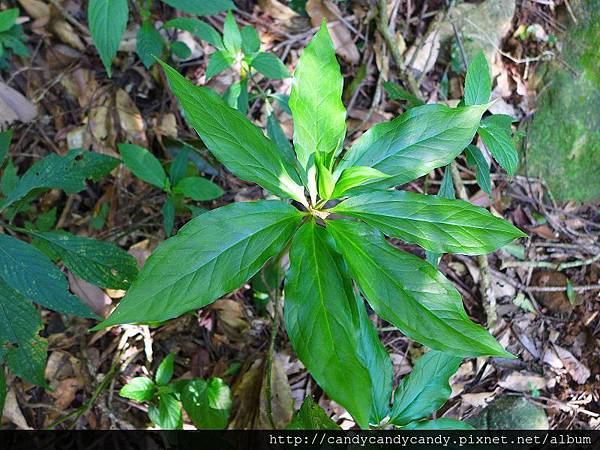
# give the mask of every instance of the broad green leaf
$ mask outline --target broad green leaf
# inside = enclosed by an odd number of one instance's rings
[[[189,59],[192,54],[191,49],[184,42],[180,41],[174,41],[170,46],[171,51],[173,55],[182,60]]]
[[[206,16],[215,15],[230,9],[235,9],[235,4],[230,0],[161,0],[165,3],[180,11],[201,16]]]
[[[176,397],[172,394],[162,394],[159,399],[159,403],[158,407],[154,405],[150,405],[148,409],[148,416],[152,422],[162,429],[168,430],[183,429],[183,417],[180,405]]]
[[[271,53],[261,52],[253,58],[251,66],[264,76],[271,79],[283,79],[291,77],[291,75],[286,67],[280,59],[275,54]]]
[[[363,193],[365,188],[376,189],[385,188],[404,184],[428,173],[435,168],[447,165],[457,157],[472,140],[478,127],[482,115],[488,105],[452,108],[439,104],[431,104],[410,109],[392,121],[376,125],[364,134],[347,152],[338,166],[337,172],[355,166],[369,166],[391,176],[382,180],[375,180],[360,188]]]
[[[169,237],[172,235],[174,226],[175,216],[175,206],[173,198],[171,195],[168,195],[166,200],[161,210],[163,217],[163,226],[166,236]]]
[[[206,81],[219,74],[230,67],[235,61],[235,57],[225,50],[218,50],[210,55],[206,69]]]
[[[171,380],[173,376],[174,370],[174,360],[175,354],[171,352],[168,356],[163,359],[158,368],[156,374],[155,379],[157,384],[161,386],[167,385]]]
[[[227,106],[223,99],[208,88],[195,86],[169,66],[163,63],[164,69],[172,89],[182,105],[189,122],[194,128],[212,153],[230,170],[239,178],[257,183],[278,196],[291,198],[305,204],[304,189],[298,182],[294,167],[285,161],[275,143],[270,140],[240,112]]]
[[[492,115],[482,121],[478,132],[486,147],[490,152],[496,161],[511,175],[515,175],[519,161],[519,156],[512,135],[512,117],[505,115]]]
[[[34,305],[20,293],[7,285],[4,281],[0,278],[0,347],[5,354],[8,365],[15,374],[34,384],[45,386],[44,372],[46,360],[46,343],[39,337],[38,333],[43,327],[38,313]],[[0,364],[0,370],[4,370]],[[3,358],[0,358],[1,365]],[[20,358],[25,355],[25,359]]]
[[[342,147],[346,131],[346,111],[342,102],[343,82],[339,64],[336,58],[334,46],[324,20],[319,30],[302,53],[295,70],[289,104],[294,122],[294,147],[301,165],[306,169],[311,154],[316,152],[322,154],[324,165],[331,167],[332,160]]]
[[[331,198],[339,198],[350,189],[361,185],[369,181],[383,179],[389,176],[376,169],[365,166],[356,166],[354,167],[350,167],[344,170],[340,175]]]
[[[122,37],[127,25],[129,10],[127,0],[89,0],[88,9],[88,21],[92,38],[107,72],[108,76],[112,77],[112,71],[111,66],[113,57],[116,55]]]
[[[228,11],[227,15],[225,19],[223,31],[223,42],[225,47],[229,53],[233,55],[237,55],[241,50],[242,42],[242,38],[241,34],[234,17],[231,11]]]
[[[48,257],[33,246],[5,234],[0,234],[0,280],[26,298],[55,311],[85,317],[95,317],[88,307],[68,291],[68,284],[62,272],[54,266]]]
[[[59,258],[68,269],[83,279],[101,288],[127,289],[138,272],[136,260],[128,253],[112,243],[75,235],[60,231],[56,232],[45,232],[32,230],[27,233],[35,238],[38,246],[50,256]]]
[[[427,250],[439,253],[453,253],[473,255],[489,253],[519,237],[527,236],[507,221],[496,217],[485,209],[461,200],[451,200],[431,195],[426,195],[405,191],[379,191],[352,197],[335,206],[331,212],[361,219],[378,229],[388,236],[398,238],[410,243],[417,244]]]
[[[77,149],[70,151],[63,157],[56,154],[51,154],[33,164],[30,168],[19,180],[4,200],[0,204],[0,211],[22,199],[35,189],[62,189],[68,194],[73,194],[86,188],[85,181],[89,179],[96,181],[109,172],[119,164],[119,160],[102,154]]]
[[[459,420],[448,418],[440,418],[438,419],[430,420],[426,421],[414,422],[402,427],[403,430],[472,430],[475,428],[465,422]]]
[[[473,145],[469,145],[465,150],[468,166],[475,166],[477,183],[483,191],[487,193],[489,197],[492,197],[492,184],[490,174],[490,167],[485,157],[479,148]]]
[[[9,148],[12,138],[12,129],[4,132],[0,132],[0,167],[2,167],[5,158],[8,153]]]
[[[159,160],[148,150],[134,144],[119,144],[118,148],[124,163],[131,172],[138,178],[161,189],[166,189],[168,179],[163,167]]]
[[[164,28],[175,28],[187,31],[206,41],[221,51],[225,48],[220,34],[215,28],[205,22],[194,18],[186,17],[179,17],[171,20],[165,23]]]
[[[253,27],[248,25],[243,27],[241,31],[242,43],[242,49],[243,53],[247,55],[257,53],[260,49],[261,42],[257,30]]]
[[[188,166],[190,155],[190,149],[185,147],[179,150],[175,158],[171,164],[169,168],[169,176],[171,184],[175,186],[185,177],[188,172]]]
[[[222,188],[209,180],[201,177],[186,177],[179,182],[172,190],[176,193],[180,193],[193,200],[198,201],[206,201],[215,199],[221,197],[224,193]]]
[[[163,39],[159,32],[156,29],[151,21],[146,20],[139,29],[137,34],[136,51],[142,62],[147,69],[151,67],[156,62],[155,58],[159,58],[161,55],[165,44]]]
[[[433,349],[444,351],[465,357],[472,356],[492,355],[512,358],[484,328],[470,321],[464,309],[460,295],[451,283],[434,267],[425,261],[411,254],[400,250],[388,243],[378,231],[365,224],[344,220],[327,221],[327,228],[336,240],[338,250],[343,254],[354,278],[370,304],[380,317],[392,324],[410,338]]]
[[[470,63],[468,67],[465,82],[464,100],[466,105],[484,105],[489,102],[492,85],[491,72],[486,58],[482,50]]]
[[[357,298],[340,256],[335,251],[329,236],[324,228],[311,221],[304,224],[295,235],[290,252],[290,268],[286,278],[285,291],[285,323],[290,341],[299,358],[323,390],[334,400],[347,409],[361,428],[367,428],[371,420],[386,410],[391,392],[379,395],[391,386],[391,367],[389,358],[372,329],[372,325],[368,320],[363,302]]]
[[[450,166],[446,166],[443,177],[438,194],[436,195],[439,197],[449,199],[455,199],[456,197]]]
[[[400,100],[407,101],[411,107],[417,106],[421,106],[425,104],[424,102],[396,84],[391,82],[386,81],[384,84],[384,88],[390,100]]]
[[[269,137],[280,149],[285,160],[291,165],[295,165],[295,155],[291,143],[283,130],[280,123],[274,113],[272,113],[267,116],[266,129]]]
[[[243,79],[230,85],[223,96],[224,99],[230,107],[236,109],[246,116],[248,111],[248,103],[249,99],[247,79]]]
[[[203,307],[236,288],[249,279],[273,256],[281,250],[301,221],[303,215],[293,207],[280,201],[258,201],[232,204],[203,214],[187,223],[175,236],[162,243],[149,258],[127,293],[109,319],[98,326],[101,328],[121,323],[156,322],[171,319],[192,310]]]
[[[140,403],[150,401],[153,399],[156,392],[156,387],[154,381],[147,377],[135,377],[121,389],[119,393],[120,396],[134,400]]]
[[[394,403],[390,415],[390,422],[395,425],[406,425],[413,421],[428,417],[446,403],[452,392],[449,382],[450,377],[452,377],[462,362],[462,358],[447,353],[431,350],[419,358],[410,374],[402,379],[394,394]]]
[[[19,15],[19,8],[11,8],[0,12],[0,33],[7,31],[14,26]]]
[[[331,198],[335,185],[332,173],[330,171],[321,161],[317,161],[317,170],[318,190],[319,194],[322,199],[327,199]]]
[[[299,410],[295,415],[291,423],[287,427],[288,430],[341,430],[340,426],[330,418],[324,410],[312,400],[310,396],[305,398]]]
[[[226,429],[232,405],[231,393],[229,388],[221,378],[212,378],[207,381],[201,380],[194,380],[187,383],[181,394],[181,400],[184,408],[196,427],[200,429]]]
[[[19,181],[19,178],[17,174],[17,167],[13,164],[12,159],[9,159],[7,164],[3,171],[2,176],[0,179],[0,189],[5,196],[6,196],[15,189]],[[0,201],[0,210],[2,207],[3,202]]]

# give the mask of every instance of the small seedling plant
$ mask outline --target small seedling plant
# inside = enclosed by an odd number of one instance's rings
[[[174,360],[175,356],[172,352],[159,365],[154,380],[148,377],[135,377],[120,390],[120,395],[140,403],[148,404],[148,417],[157,426],[163,429],[183,429],[183,409],[186,412],[196,427],[200,429],[224,429],[228,423],[232,402],[230,390],[222,379],[214,377],[207,380],[199,379],[172,381],[174,370]]]
[[[47,343],[39,334],[42,328],[42,323],[35,304],[60,313],[98,319],[88,306],[69,291],[67,280],[57,264],[61,264],[78,277],[101,288],[127,289],[137,274],[137,265],[134,258],[114,244],[72,234],[56,229],[56,207],[40,214],[31,203],[48,189],[60,189],[71,195],[86,189],[86,180],[98,180],[117,166],[120,160],[108,156],[79,149],[70,150],[65,156],[51,154],[35,162],[23,175],[19,176],[11,158],[7,158],[12,132],[0,132],[0,231],[0,399],[6,386],[3,381],[6,366],[17,376],[37,385],[46,386],[44,372],[47,354]],[[28,217],[37,217],[33,223]]]
[[[26,57],[30,56],[30,53],[24,42],[26,38],[21,25],[16,23],[19,16],[19,8],[12,8],[0,12],[0,70],[8,69],[7,62],[12,54],[19,56]]]
[[[342,99],[343,79],[325,22],[301,55],[295,71],[289,103],[294,122],[293,154],[284,151],[239,111],[228,106],[222,98],[208,88],[196,86],[168,65],[162,63],[171,88],[181,103],[187,119],[214,156],[234,174],[244,180],[257,183],[278,199],[236,203],[210,211],[190,221],[173,237],[159,245],[111,316],[96,328],[128,323],[165,321],[207,305],[246,282],[269,261],[278,262],[289,253],[289,265],[284,284],[284,312],[286,332],[297,355],[328,396],[347,409],[362,429],[390,422],[406,427],[438,408],[437,403],[423,398],[429,405],[417,414],[404,413],[416,383],[426,383],[425,374],[441,372],[443,367],[456,365],[443,359],[490,355],[512,357],[484,328],[469,320],[457,289],[430,263],[393,245],[385,238],[394,238],[436,253],[485,254],[525,235],[513,225],[468,202],[399,190],[395,188],[449,164],[471,143],[489,105],[488,100],[452,108],[438,103],[413,107],[394,120],[374,126],[345,151],[346,113]],[[415,341],[443,354],[438,364],[402,383],[392,405],[392,363],[367,313],[365,300],[378,315]],[[427,360],[439,353],[426,353]],[[422,390],[435,397],[435,390]]]
[[[164,191],[167,195],[167,199],[162,208],[164,229],[167,236],[171,235],[173,230],[176,211],[186,208],[195,216],[203,212],[202,208],[186,203],[187,198],[194,201],[207,201],[216,199],[222,196],[224,192],[221,187],[209,180],[199,176],[189,174],[189,151],[186,147],[180,151],[170,166],[168,176],[159,160],[149,150],[133,144],[120,144],[118,147],[124,163],[136,177]]]

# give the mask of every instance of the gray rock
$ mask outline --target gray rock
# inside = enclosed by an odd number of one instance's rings
[[[474,418],[467,421],[477,429],[498,430],[517,429],[546,430],[550,427],[546,414],[542,408],[530,402],[523,397],[517,396],[501,396],[496,399],[480,412],[480,414]]]

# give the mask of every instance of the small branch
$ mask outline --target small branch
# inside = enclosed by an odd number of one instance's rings
[[[496,271],[492,269],[490,272],[493,276],[499,278],[518,289],[527,292],[564,292],[568,290],[567,286],[562,287],[560,286],[543,287],[539,286],[527,286],[519,282],[512,279],[501,272]],[[600,290],[600,284],[593,285],[573,286],[573,290],[576,292],[583,292],[596,290]]]
[[[584,266],[592,264],[600,260],[600,254],[595,256],[584,260],[580,260],[568,262],[556,263],[545,261],[505,261],[502,265],[501,269],[512,267],[523,267],[546,268],[552,269],[557,271],[561,271],[566,269]]]
[[[58,0],[48,0],[60,13],[65,19],[68,22],[76,28],[82,33],[86,36],[90,36],[91,34],[88,28],[81,24],[60,4]]]
[[[379,14],[377,21],[377,27],[387,46],[398,69],[398,76],[406,88],[416,97],[423,101],[423,97],[419,89],[418,83],[416,81],[408,71],[406,67],[395,36],[390,29],[389,19],[387,11],[387,0],[377,0],[377,6]]]

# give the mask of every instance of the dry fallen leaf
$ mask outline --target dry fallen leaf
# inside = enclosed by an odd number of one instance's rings
[[[147,147],[148,143],[145,131],[145,124],[142,116],[139,110],[125,90],[119,89],[116,94],[116,106],[121,127],[126,136],[126,140],[141,146]]]
[[[575,357],[572,353],[565,349],[557,345],[553,345],[556,351],[558,356],[575,382],[579,384],[584,384],[591,375],[590,370]]]
[[[271,384],[272,414],[273,423],[272,424],[267,413],[267,380],[266,365],[262,359],[255,360],[247,371],[242,375],[240,380],[233,386],[233,395],[236,406],[234,409],[236,412],[229,426],[230,429],[272,429],[274,424],[276,429],[284,429],[292,419],[294,408],[294,400],[282,362],[283,356],[276,353],[273,358]]]
[[[230,341],[238,342],[245,339],[246,332],[251,328],[245,317],[240,302],[227,299],[221,299],[211,305],[211,309],[217,311],[219,331],[223,334],[225,334]]]
[[[276,0],[258,0],[258,3],[263,12],[278,20],[279,20],[285,23],[289,21],[300,16],[297,13],[289,7]]]
[[[26,123],[32,121],[37,115],[37,109],[35,105],[19,92],[1,81],[0,82],[0,129],[4,129],[4,127],[16,121],[20,121]]]
[[[112,302],[111,298],[100,288],[68,272],[68,278],[70,290],[88,306],[91,308],[94,313],[101,317],[106,318],[108,315]]]
[[[546,382],[544,377],[536,374],[523,371],[523,372],[514,371],[502,377],[502,378],[498,383],[502,388],[520,392],[529,392],[535,390],[543,390],[546,386]]]
[[[351,35],[350,31],[344,23],[339,20],[342,14],[338,7],[330,0],[309,0],[306,4],[306,10],[314,27],[319,27],[325,17],[328,22],[328,28],[332,38],[336,52],[340,57],[353,64],[358,64],[360,55]]]
[[[13,389],[10,389],[7,393],[3,412],[2,416],[9,421],[15,425],[18,429],[27,430],[33,430],[28,424],[19,406]]]
[[[46,3],[42,1],[38,0],[17,0],[20,4],[27,13],[30,16],[35,19],[38,19],[50,16],[50,6]]]
[[[76,32],[71,24],[64,20],[60,19],[52,22],[50,26],[51,31],[55,33],[62,42],[82,52],[86,50],[86,46],[82,40]]]
[[[76,378],[66,378],[68,379],[61,380],[53,391],[48,393],[55,399],[55,406],[61,410],[68,408],[75,399],[77,392],[78,391],[83,388],[78,379]]]

